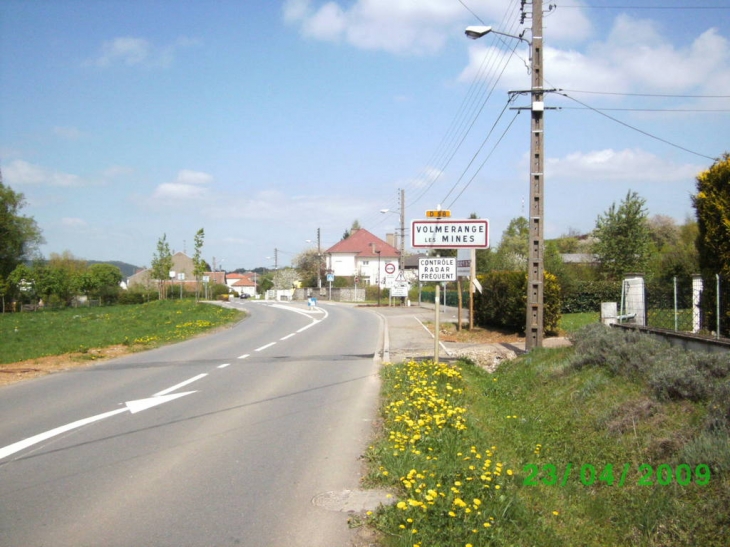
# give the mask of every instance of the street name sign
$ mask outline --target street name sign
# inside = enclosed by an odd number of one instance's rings
[[[483,219],[472,219],[468,220],[413,220],[411,226],[412,248],[437,248],[448,249],[471,248],[489,248],[488,220]]]
[[[456,280],[456,257],[449,257],[445,258],[419,258],[419,281],[434,281],[439,282]]]

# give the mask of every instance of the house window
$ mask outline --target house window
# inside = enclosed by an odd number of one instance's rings
[[[365,266],[369,265],[369,261],[365,260],[363,260],[362,263],[363,266]]]

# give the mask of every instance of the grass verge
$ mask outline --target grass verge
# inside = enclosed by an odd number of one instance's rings
[[[728,442],[728,358],[683,357],[663,347],[643,347],[639,340],[614,339],[597,324],[572,348],[538,350],[502,366],[492,375],[468,363],[452,366],[410,362],[383,367],[383,432],[367,453],[371,465],[368,483],[392,488],[400,501],[369,516],[367,522],[382,532],[388,546],[542,546],[726,546],[730,537],[730,446]],[[683,387],[685,377],[700,371],[708,391],[686,390],[689,399],[668,387]],[[632,349],[646,358],[639,364],[625,353]],[[615,369],[618,362],[626,363],[624,371]],[[601,358],[618,354],[612,361]]]
[[[196,303],[191,300],[167,300],[138,305],[67,309],[63,310],[6,314],[0,314],[0,365],[32,359],[75,352],[83,353],[92,348],[99,348],[119,344],[148,348],[189,338],[206,331],[239,320],[242,312],[209,304]]]

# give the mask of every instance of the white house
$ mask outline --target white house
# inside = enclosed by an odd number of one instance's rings
[[[359,283],[374,285],[379,283],[381,287],[386,287],[389,280],[394,278],[400,268],[400,252],[393,246],[364,229],[358,229],[352,231],[349,237],[339,242],[325,251],[327,262],[327,270],[337,276],[357,277]]]

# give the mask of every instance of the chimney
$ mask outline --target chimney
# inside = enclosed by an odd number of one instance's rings
[[[387,233],[386,236],[386,242],[390,245],[394,247],[396,247],[395,233]]]

